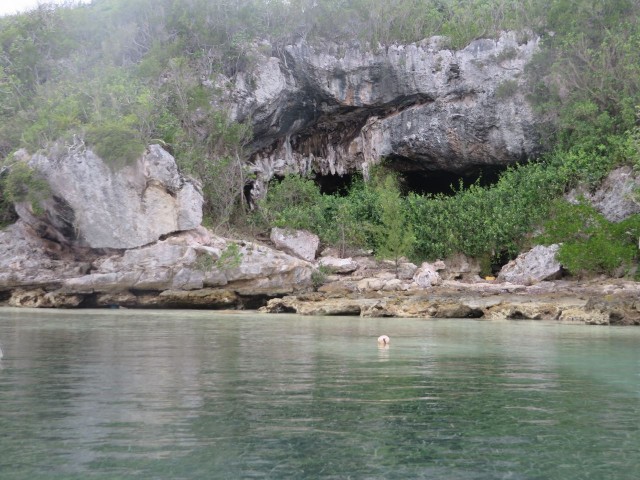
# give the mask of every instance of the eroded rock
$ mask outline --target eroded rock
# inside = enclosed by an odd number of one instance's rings
[[[124,249],[139,247],[157,241],[161,236],[198,227],[201,223],[203,198],[197,185],[179,174],[174,158],[158,145],[150,145],[145,152],[134,164],[117,169],[110,167],[89,149],[72,150],[60,144],[43,154],[37,154],[30,157],[28,164],[42,175],[50,185],[52,196],[43,206],[45,214],[35,215],[30,204],[23,203],[15,206],[20,217],[44,237],[78,247]]]
[[[274,227],[271,231],[270,239],[274,244],[276,248],[307,261],[312,262],[315,258],[319,244],[319,240],[318,236],[307,231],[301,230],[292,230]]]
[[[527,252],[518,256],[515,260],[511,261],[502,268],[498,276],[498,280],[517,284],[526,285],[560,277],[562,272],[562,266],[555,257],[560,247],[557,243],[549,246],[539,245]]]

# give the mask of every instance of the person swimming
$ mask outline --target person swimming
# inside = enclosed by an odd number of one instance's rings
[[[382,335],[378,337],[377,341],[380,346],[388,346],[390,342],[390,338],[386,335]]]

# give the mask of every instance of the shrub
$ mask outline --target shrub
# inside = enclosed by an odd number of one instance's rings
[[[130,127],[112,121],[93,126],[88,128],[85,137],[86,142],[99,157],[105,161],[112,169],[117,170],[132,164],[141,156],[144,151],[145,147],[144,143],[137,137],[135,132]]]
[[[51,191],[48,183],[36,171],[31,168],[24,162],[18,161],[9,167],[9,174],[0,180],[0,187],[2,191],[2,196],[7,209],[9,205],[21,202],[29,202],[34,213],[38,215],[43,213],[42,202],[51,196]],[[6,211],[3,216],[7,216]]]
[[[573,274],[598,273],[613,275],[630,270],[637,261],[638,249],[638,240],[640,236],[640,215],[634,215],[619,223],[610,222],[587,203],[573,204],[558,199],[553,205],[550,219],[544,223],[544,233],[535,239],[540,243],[547,244],[563,242],[558,253],[558,259],[567,270]]]

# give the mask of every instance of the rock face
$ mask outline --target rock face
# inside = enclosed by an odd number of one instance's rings
[[[561,273],[561,264],[556,260],[556,255],[560,247],[557,243],[549,246],[544,246],[540,245],[521,255],[503,267],[499,273],[498,280],[518,284],[524,285],[557,278]]]
[[[200,225],[202,218],[202,196],[197,185],[180,174],[172,156],[158,145],[151,145],[136,163],[114,171],[90,150],[73,150],[58,146],[45,154],[36,154],[27,161],[29,165],[43,175],[51,187],[53,197],[44,205],[45,215],[35,216],[29,205],[23,204],[15,206],[19,216],[43,236],[61,243],[80,247],[125,249],[138,247],[157,241],[160,237],[174,232],[192,229]]]
[[[634,214],[640,213],[640,201],[636,200],[636,191],[640,186],[640,177],[634,174],[633,168],[629,166],[623,166],[611,171],[595,192],[591,193],[584,190],[574,190],[567,195],[569,201],[576,203],[581,199],[583,199],[590,203],[596,210],[603,214],[606,219],[613,222],[619,222]]]
[[[0,299],[7,298],[10,305],[43,307],[100,306],[112,305],[158,307],[234,307],[261,296],[271,297],[307,289],[311,284],[312,264],[267,247],[247,242],[234,242],[214,235],[203,227],[176,234],[147,246],[115,253],[101,254],[94,250],[71,249],[39,237],[31,227],[21,221],[0,232]],[[232,244],[238,245],[236,262],[218,262]]]
[[[278,58],[263,56],[256,47],[257,65],[253,70],[219,82],[231,81],[235,86],[228,99],[233,118],[240,121],[251,117],[255,134],[252,167],[258,176],[253,193],[258,196],[263,195],[264,183],[274,176],[292,172],[306,173],[311,170],[324,175],[363,171],[386,156],[401,170],[426,171],[440,170],[463,174],[487,166],[506,166],[535,153],[538,147],[534,115],[521,90],[523,68],[537,49],[539,39],[509,32],[496,39],[476,40],[462,50],[454,51],[444,48],[444,38],[435,37],[409,45],[394,45],[373,50],[355,44],[347,45],[330,44],[314,47],[302,41],[285,47]]]
[[[319,240],[318,236],[307,231],[289,230],[276,227],[272,229],[270,238],[277,248],[310,262],[314,260],[319,246]]]

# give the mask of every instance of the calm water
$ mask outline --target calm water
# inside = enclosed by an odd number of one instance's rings
[[[261,478],[410,479],[637,479],[640,475],[640,328],[581,327],[529,322],[495,323],[466,320],[432,320],[329,318],[179,311],[31,311],[0,309],[0,341],[6,357],[0,361],[0,479],[137,479]],[[392,338],[390,350],[378,350],[375,338],[384,332]]]

